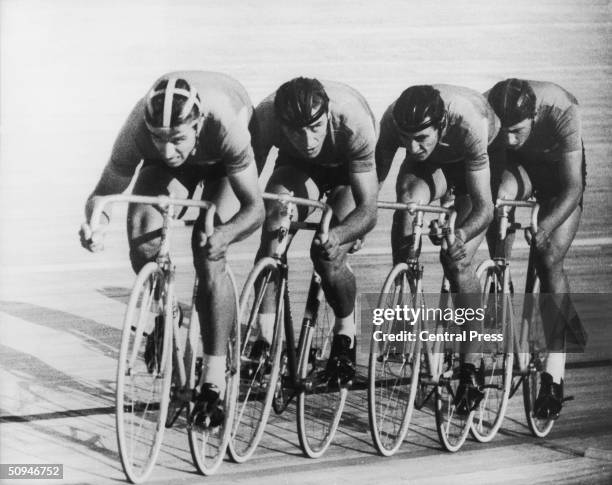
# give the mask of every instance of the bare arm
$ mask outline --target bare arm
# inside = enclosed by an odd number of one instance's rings
[[[349,213],[342,223],[331,230],[337,235],[340,244],[344,244],[355,240],[363,236],[375,226],[377,218],[377,209],[376,202],[378,194],[378,188],[376,174],[374,170],[368,172],[350,173],[350,180],[352,192],[356,205],[355,209]]]
[[[578,205],[582,192],[582,175],[581,171],[582,163],[582,153],[580,150],[562,154],[561,162],[559,166],[559,179],[561,185],[557,203],[548,215],[540,221],[539,227],[546,232],[551,233],[565,221]]]
[[[264,205],[257,178],[257,171],[255,163],[250,163],[245,169],[237,173],[229,175],[230,184],[240,203],[240,209],[229,221],[216,229],[224,233],[229,241],[233,242],[241,240],[247,237],[263,224],[265,216]]]
[[[457,229],[457,236],[465,242],[470,240],[479,234],[492,222],[494,213],[494,205],[492,200],[490,176],[490,171],[488,163],[485,168],[475,171],[467,171],[466,178],[467,191],[471,201],[472,207],[470,213],[460,228]]]
[[[117,136],[114,142],[110,157],[94,190],[87,199],[85,209],[86,222],[89,222],[96,197],[121,193],[127,189],[139,163],[143,157],[136,141],[138,130],[143,122],[143,102],[141,99],[132,110]],[[111,219],[108,213],[107,218]]]
[[[85,212],[86,221],[89,222],[92,213],[96,198],[102,196],[120,193],[124,192],[131,182],[132,176],[128,176],[122,175],[115,170],[110,162],[105,168],[95,188],[86,201]],[[110,222],[110,213],[105,212],[103,213],[107,218],[107,220],[102,220],[101,223],[106,223]]]

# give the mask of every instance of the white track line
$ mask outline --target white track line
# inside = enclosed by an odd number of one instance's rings
[[[75,271],[107,270],[112,269],[129,268],[130,264],[128,258],[121,258],[113,261],[99,261],[57,264],[25,265],[7,265],[2,267],[3,273],[17,273],[22,274]],[[612,245],[612,237],[603,237],[599,238],[587,238],[574,240],[571,247],[600,247]],[[366,246],[356,254],[361,255],[390,255],[390,247],[368,247],[366,242]],[[240,253],[230,253],[229,262],[236,261],[236,262],[253,260],[255,254],[251,252],[244,252]],[[192,257],[179,257],[173,258],[174,263],[181,265],[192,265]],[[290,253],[292,258],[305,258],[309,257],[309,251],[294,251]],[[434,253],[440,250],[436,247],[431,245],[424,245],[422,249],[422,253]],[[516,242],[513,247],[517,249],[527,249],[528,247],[525,241]],[[484,246],[479,249],[484,249]]]

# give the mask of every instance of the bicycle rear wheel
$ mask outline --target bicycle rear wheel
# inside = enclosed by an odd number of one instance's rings
[[[267,350],[262,350],[253,356],[253,346],[261,336],[256,321],[266,290],[270,285],[275,285],[278,280],[277,262],[272,258],[264,258],[257,263],[247,278],[240,300],[240,321],[242,347],[240,357],[240,381],[237,401],[235,409],[232,432],[228,450],[231,458],[236,462],[244,462],[252,455],[261,439],[269,416],[277,378],[279,373],[282,339],[282,306],[280,307],[281,315],[277,315],[275,330],[271,347]]]
[[[478,442],[488,442],[492,440],[500,428],[504,418],[508,403],[512,385],[512,375],[514,356],[510,345],[501,341],[497,347],[489,343],[490,348],[482,353],[480,371],[483,377],[484,385],[484,397],[476,409],[471,427],[472,434]],[[493,261],[489,260],[484,263],[478,268],[477,275],[481,283],[482,293],[482,307],[485,311],[484,333],[502,333],[507,341],[511,343],[512,339],[511,325],[512,321],[512,302],[509,294],[503,294],[503,271]]]
[[[240,354],[240,333],[238,322],[239,305],[235,280],[230,268],[226,265],[226,271],[229,278],[234,296],[234,319],[232,323],[232,328],[227,348],[226,387],[223,404],[225,415],[224,421],[220,426],[213,428],[196,426],[189,422],[188,429],[188,436],[191,453],[194,464],[200,473],[207,475],[213,475],[222,463],[225,456],[230,437],[238,387],[238,374]],[[190,385],[193,389],[197,385],[201,372],[201,366],[202,346],[201,339],[198,339],[197,351],[193,353],[193,359],[190,368]],[[194,302],[192,312],[192,319],[198,320]],[[194,402],[190,402],[189,409],[189,416],[193,412]],[[194,292],[194,298],[197,291],[197,288]],[[199,322],[196,328],[200,329]]]
[[[299,377],[305,384],[305,388],[300,390],[298,397],[297,412],[297,431],[302,450],[307,457],[316,458],[322,456],[332,442],[339,423],[346,399],[348,390],[346,385],[342,385],[338,382],[330,382],[326,375],[325,369],[330,355],[335,317],[324,296],[318,275],[314,274],[311,284],[305,317],[300,337],[299,352]],[[311,298],[317,287],[316,298]]]
[[[117,373],[116,406],[116,428],[120,458],[126,477],[133,483],[140,483],[146,480],[153,469],[161,446],[168,407],[171,378],[171,342],[172,303],[171,287],[164,274],[153,261],[144,266],[136,278],[130,298],[124,322]]]
[[[443,358],[441,375],[436,390],[436,407],[435,411],[437,431],[441,443],[446,450],[452,452],[458,451],[464,443],[470,430],[470,428],[474,415],[474,411],[464,414],[458,412],[455,405],[455,399],[459,385],[459,355],[451,351],[446,351]]]
[[[370,430],[374,444],[379,453],[385,456],[391,456],[398,450],[407,433],[419,384],[421,342],[419,338],[414,341],[376,341],[373,334],[370,350],[368,376],[368,401]],[[378,303],[378,308],[414,307],[420,308],[419,295],[411,292],[407,265],[402,263],[395,266],[389,274],[383,286]],[[418,328],[405,320],[386,320],[382,325],[373,327],[373,331],[381,335],[397,334],[403,332],[410,332],[418,335]]]

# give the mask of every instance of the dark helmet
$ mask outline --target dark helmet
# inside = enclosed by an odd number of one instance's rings
[[[146,96],[145,120],[150,127],[157,128],[172,128],[196,120],[201,115],[201,101],[196,89],[185,79],[169,76],[171,77],[164,77],[157,81]]]
[[[503,126],[512,126],[526,119],[531,119],[535,117],[536,109],[536,99],[534,91],[527,81],[514,78],[510,78],[499,82],[491,89],[488,95],[488,100],[491,106],[500,120]]]
[[[397,100],[393,109],[393,117],[400,130],[412,133],[420,131],[430,126],[433,126],[438,129],[442,128],[445,118],[445,107],[439,91],[430,85],[421,85],[410,87],[403,92]]]
[[[316,79],[300,77],[291,80],[280,86],[276,93],[274,101],[274,106],[276,114],[283,124],[295,127],[303,127],[312,124],[328,111],[329,99],[322,84]]]

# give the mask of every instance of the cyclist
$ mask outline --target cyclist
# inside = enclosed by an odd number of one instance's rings
[[[138,101],[116,139],[110,158],[94,190],[87,200],[84,214],[89,222],[96,197],[125,191],[134,177],[133,194],[154,196],[171,194],[181,198],[192,197],[199,183],[205,182],[202,198],[216,203],[218,216],[214,234],[207,239],[204,233],[204,213],[198,217],[192,235],[192,247],[194,264],[200,283],[196,302],[204,345],[203,372],[196,390],[195,422],[200,425],[208,415],[212,426],[221,425],[224,415],[221,405],[225,389],[226,349],[234,314],[227,308],[233,308],[231,283],[225,271],[227,249],[230,244],[249,235],[262,224],[264,216],[264,208],[257,180],[257,172],[250,140],[249,125],[253,112],[252,104],[244,88],[235,80],[223,74],[203,71],[171,72],[158,79],[148,93]],[[152,205],[131,204],[128,209],[127,228],[132,268],[137,272],[149,261],[155,260],[159,247],[162,216]],[[86,222],[80,232],[82,246],[92,251],[102,250],[105,225],[94,233]],[[145,359],[154,357],[152,333],[148,338]],[[163,322],[157,318],[157,333],[163,329]],[[111,215],[107,213],[103,222],[108,224]],[[142,160],[142,166],[138,172],[137,167]],[[236,197],[240,207],[236,211]]]
[[[346,383],[354,377],[356,353],[354,308],[356,292],[356,280],[347,263],[347,254],[357,239],[366,234],[376,224],[376,201],[378,192],[374,164],[374,154],[376,130],[374,117],[365,99],[354,89],[342,83],[299,77],[282,84],[276,92],[264,99],[255,110],[259,131],[253,138],[256,159],[259,167],[264,164],[272,146],[278,147],[278,157],[266,188],[267,192],[314,198],[327,194],[327,203],[333,208],[334,220],[326,242],[316,234],[311,247],[311,257],[328,301],[335,314],[334,336],[327,371],[330,381]],[[281,206],[277,203],[266,203],[266,217],[257,258],[272,254],[277,244],[274,235],[279,226],[279,213]],[[274,289],[267,293],[258,318],[262,338],[254,345],[255,356],[268,348],[272,337],[274,320]],[[299,211],[299,219],[305,219],[307,211]]]
[[[458,293],[457,302],[460,307],[478,308],[480,288],[475,273],[473,257],[485,234],[486,229],[493,218],[493,206],[491,196],[489,162],[487,148],[499,131],[499,120],[482,95],[468,88],[441,84],[410,86],[386,110],[381,120],[380,135],[376,148],[376,163],[380,184],[384,182],[398,148],[406,148],[406,156],[400,168],[396,182],[396,195],[399,202],[417,201],[425,204],[446,197],[449,191],[455,194],[455,205],[458,215],[454,243],[439,255],[453,293]],[[462,345],[462,362],[456,402],[459,411],[465,413],[474,408],[483,396],[476,369],[480,366],[480,358],[471,345]],[[393,218],[391,241],[394,264],[415,256],[408,251],[412,246],[412,215],[405,211],[395,211]]]
[[[563,265],[565,256],[576,234],[582,212],[582,198],[586,181],[586,169],[580,117],[576,98],[558,85],[548,82],[507,79],[498,83],[486,94],[502,125],[499,136],[499,145],[503,149],[491,151],[491,163],[493,174],[493,190],[496,197],[521,201],[534,195],[541,206],[537,233],[532,236],[536,251],[536,265],[541,284],[541,292],[560,296],[543,301],[542,314],[549,353],[542,376],[542,383],[535,406],[536,416],[545,419],[558,417],[563,404],[563,382],[565,362],[565,336],[573,336],[575,343],[584,345],[586,337],[568,296],[569,284]],[[488,233],[489,247],[493,248],[497,228],[493,223]],[[509,249],[513,241],[508,238]]]

